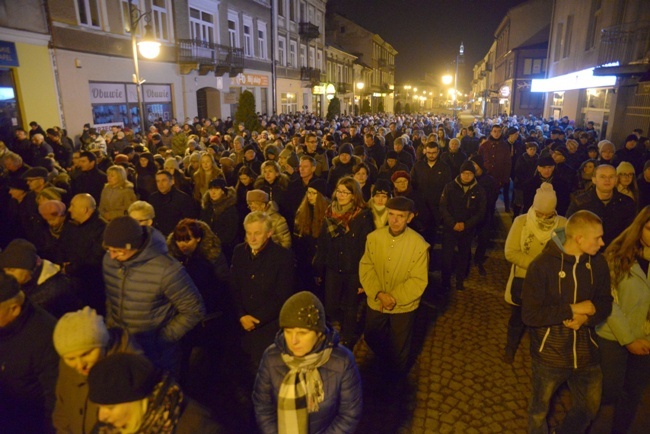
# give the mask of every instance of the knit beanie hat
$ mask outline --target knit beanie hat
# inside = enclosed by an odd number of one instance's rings
[[[622,173],[630,173],[635,174],[635,170],[634,166],[630,163],[626,161],[622,161],[618,166],[616,170],[617,175],[619,175]]]
[[[540,167],[544,167],[555,166],[556,164],[552,157],[548,156],[543,156],[545,157],[540,157],[537,162],[537,166]]]
[[[464,161],[460,167],[460,173],[462,173],[466,171],[470,171],[471,173],[475,175],[476,173],[475,167],[473,163],[470,161]]]
[[[104,245],[108,247],[127,249],[139,249],[144,244],[145,240],[143,229],[136,220],[129,216],[122,216],[114,219],[106,226],[103,237]]]
[[[226,181],[221,178],[215,178],[210,181],[208,185],[209,189],[218,188],[224,191],[225,193],[226,187]]]
[[[36,248],[32,243],[24,239],[13,239],[7,246],[5,250],[0,253],[0,268],[14,268],[28,270],[34,270],[38,261],[38,256]]]
[[[268,203],[269,201],[269,194],[264,191],[259,189],[255,189],[255,190],[248,191],[246,195],[246,201],[249,202],[255,201],[260,202]]]
[[[161,374],[148,359],[141,355],[126,353],[117,353],[103,359],[93,366],[88,376],[89,398],[91,402],[101,405],[114,405],[141,400],[149,396],[153,392],[155,385],[161,380]]]
[[[389,198],[392,197],[392,187],[389,181],[385,179],[380,178],[375,182],[373,191],[372,195],[380,194],[386,194]]]
[[[339,148],[339,155],[344,154],[353,155],[353,152],[354,150],[352,145],[348,143],[346,143]]]
[[[16,279],[12,276],[5,274],[4,271],[0,270],[0,303],[1,303],[14,297],[20,292],[20,286]]]
[[[280,328],[302,328],[323,333],[327,331],[325,311],[323,306],[319,299],[312,293],[308,291],[302,291],[290,297],[284,304],[280,312],[279,321]]]
[[[548,214],[554,212],[556,208],[557,203],[557,199],[556,194],[551,183],[543,182],[537,190],[535,197],[534,196],[533,208],[537,211],[541,213]]]
[[[327,184],[325,180],[321,178],[314,178],[310,182],[309,181],[308,188],[312,188],[317,191],[324,196],[327,197]]]
[[[411,178],[408,172],[401,170],[400,171],[396,171],[391,177],[391,181],[394,183],[397,179],[402,178],[406,178],[410,183],[411,179]]]
[[[109,333],[103,321],[102,316],[98,315],[96,311],[87,306],[82,309],[75,312],[67,313],[59,319],[54,329],[53,340],[54,346],[58,354],[62,357],[69,353],[97,348],[106,348],[109,342]]]

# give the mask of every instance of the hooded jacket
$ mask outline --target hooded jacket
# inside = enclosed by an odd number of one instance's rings
[[[111,258],[109,252],[105,255],[103,264],[107,303],[106,322],[109,326],[117,325],[129,331],[143,348],[148,357],[147,347],[151,345],[176,343],[204,317],[205,309],[202,299],[195,285],[182,265],[168,254],[165,238],[156,230],[147,226],[145,244],[135,256],[123,262]]]
[[[233,246],[237,241],[239,233],[239,214],[237,208],[237,191],[232,187],[226,187],[224,195],[216,201],[211,200],[208,191],[203,195],[202,202],[202,209],[200,215],[200,219],[208,224],[212,230],[219,238],[223,246]]]
[[[564,229],[557,230],[542,252],[528,267],[522,295],[522,320],[530,329],[532,357],[546,366],[557,368],[579,369],[600,363],[594,328],[608,317],[612,309],[612,299],[610,287],[610,276],[608,266],[603,256],[599,254],[593,256],[585,254],[578,257],[566,253],[563,247],[565,237]],[[579,330],[575,331],[563,325],[563,321],[573,317],[570,305],[591,299],[596,311]]]

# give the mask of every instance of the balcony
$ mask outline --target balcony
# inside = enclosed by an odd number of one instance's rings
[[[300,22],[299,25],[299,35],[304,39],[310,40],[320,37],[319,27],[316,25],[309,22]]]
[[[301,67],[301,80],[305,82],[309,82],[313,85],[318,85],[321,81],[321,72],[319,69],[308,67]]]
[[[193,70],[198,70],[200,75],[206,75],[212,71],[217,77],[227,72],[233,76],[243,72],[244,64],[244,56],[243,49],[239,48],[235,48],[206,41],[189,39],[182,39],[177,41],[178,55],[178,62],[181,67],[181,74],[188,74]]]
[[[633,63],[648,63],[648,53],[650,50],[650,22],[646,21],[640,21],[613,26],[602,30],[598,59],[598,65],[604,65],[619,62],[620,65],[625,65]]]

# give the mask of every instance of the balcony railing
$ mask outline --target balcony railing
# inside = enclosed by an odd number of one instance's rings
[[[244,65],[244,54],[242,49],[195,39],[182,39],[177,41],[178,53],[178,63],[188,65],[193,69],[198,69],[206,73],[213,70],[217,76],[227,72],[231,74],[236,74],[243,71]]]
[[[351,85],[350,83],[342,82],[338,82],[337,85],[337,92],[340,93],[347,93],[351,91]]]
[[[319,69],[308,67],[301,67],[301,81],[307,81],[313,83],[321,83],[321,72]]]
[[[320,37],[319,27],[316,25],[309,22],[300,22],[299,25],[299,32],[300,36],[306,39],[314,39]]]
[[[624,65],[644,60],[647,61],[650,49],[650,22],[646,21],[640,21],[613,26],[602,30],[599,51],[598,64],[603,65],[617,62],[621,65]]]

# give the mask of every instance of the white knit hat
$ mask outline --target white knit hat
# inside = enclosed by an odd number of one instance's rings
[[[537,190],[535,197],[534,196],[533,208],[537,211],[541,213],[548,214],[554,212],[556,208],[557,203],[557,199],[556,194],[551,183],[543,182]]]
[[[73,352],[107,346],[109,342],[109,333],[103,321],[103,317],[97,314],[95,310],[87,306],[83,309],[63,315],[56,324],[53,335],[53,342],[58,355],[63,356]]]

